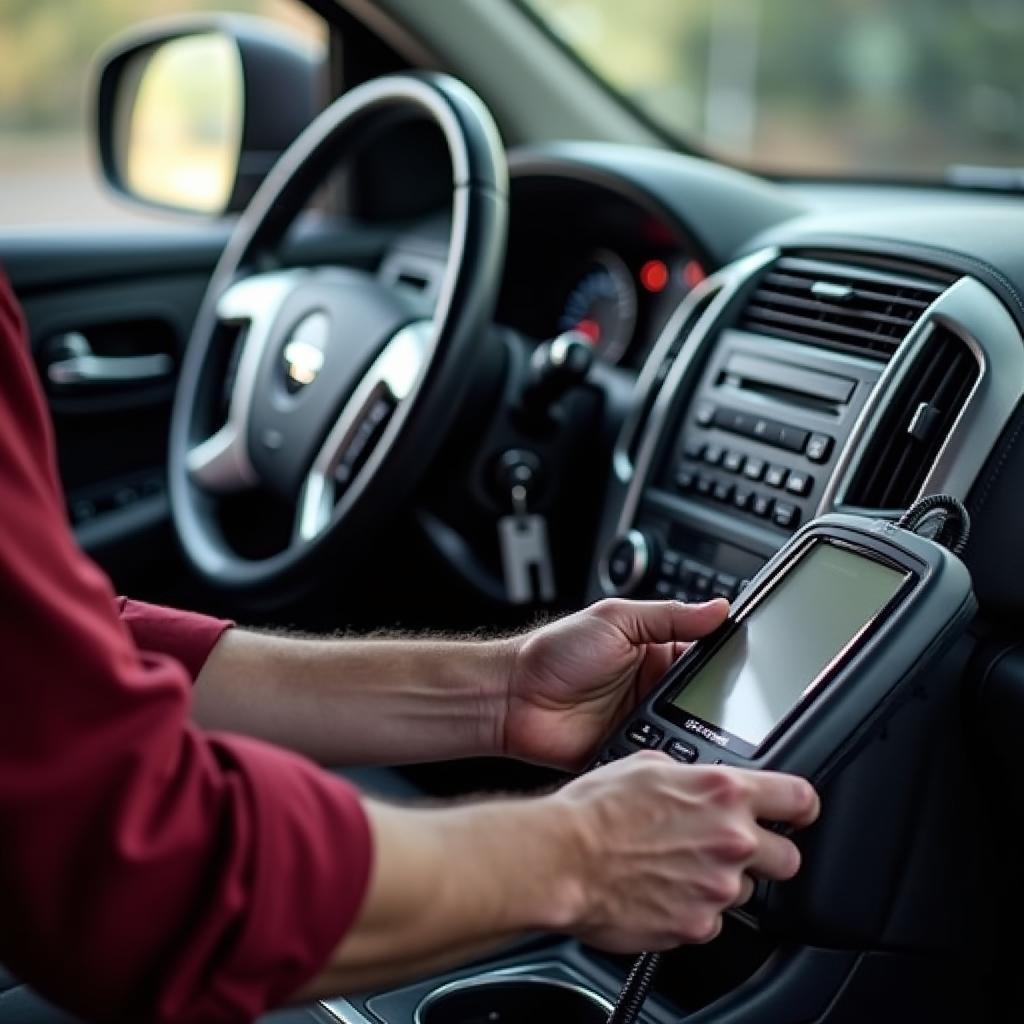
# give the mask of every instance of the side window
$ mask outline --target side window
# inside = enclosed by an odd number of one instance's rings
[[[135,0],[0,0],[0,229],[65,226],[124,226],[174,223],[175,215],[147,211],[113,195],[102,181],[95,152],[92,100],[95,56],[112,38],[153,18],[222,11],[249,14],[276,20],[284,30],[327,44],[327,24],[299,0],[161,0],[141,5]]]

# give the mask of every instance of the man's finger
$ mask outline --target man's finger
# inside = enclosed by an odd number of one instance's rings
[[[756,881],[750,874],[744,873],[741,878],[741,886],[739,895],[731,906],[737,907],[744,906],[753,897],[756,885]]]
[[[814,788],[805,780],[796,776],[764,771],[745,772],[752,791],[751,804],[756,817],[762,821],[783,822],[799,828],[806,827],[816,820],[820,811],[820,801]]]
[[[783,881],[790,879],[796,874],[800,866],[800,855],[796,846],[792,841],[762,828],[759,832],[758,849],[749,864],[747,870],[757,877]]]
[[[620,628],[633,643],[664,643],[695,640],[713,631],[726,619],[729,609],[728,602],[721,598],[700,604],[684,604],[674,601],[633,601],[622,599],[605,600],[595,607],[595,611]]]

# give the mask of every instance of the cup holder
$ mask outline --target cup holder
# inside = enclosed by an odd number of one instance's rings
[[[573,983],[534,975],[496,975],[466,979],[446,985],[427,996],[416,1010],[413,1024],[538,1024],[541,1020],[562,1024],[606,1024],[612,1005],[596,993]]]

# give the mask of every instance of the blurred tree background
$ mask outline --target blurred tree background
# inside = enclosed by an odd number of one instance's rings
[[[779,171],[939,177],[946,166],[961,163],[1020,166],[1024,145],[1024,0],[527,0],[529,4],[582,59],[675,136],[743,163]]]
[[[701,150],[759,169],[810,174],[940,178],[950,164],[1021,166],[1024,146],[1024,0],[519,0],[534,10],[581,58],[675,137]],[[308,35],[324,37],[323,23],[297,0],[0,0],[0,223],[36,223],[47,220],[125,217],[125,207],[111,203],[98,183],[93,163],[88,118],[91,65],[95,55],[115,35],[145,20],[200,10],[239,11],[273,18]],[[514,0],[476,0],[482,6]],[[443,7],[447,0],[420,0]]]

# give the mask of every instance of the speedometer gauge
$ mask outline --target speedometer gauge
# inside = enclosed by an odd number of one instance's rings
[[[594,253],[581,276],[567,297],[559,322],[559,331],[577,330],[591,340],[597,355],[611,363],[618,363],[626,353],[632,339],[637,317],[637,292],[629,269],[620,257],[608,250],[601,250]]]

